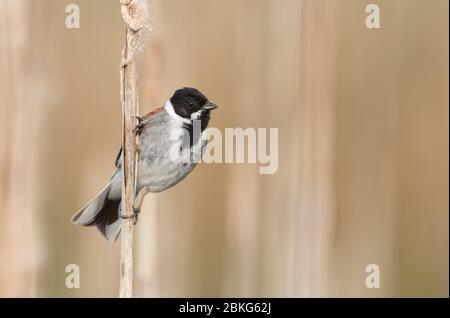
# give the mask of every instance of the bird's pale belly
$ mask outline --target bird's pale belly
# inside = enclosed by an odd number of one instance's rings
[[[136,192],[138,192],[145,187],[149,187],[151,192],[161,192],[175,185],[186,177],[195,167],[198,164],[194,162],[178,161],[172,161],[167,155],[162,157],[141,157],[139,160],[137,172],[137,187]],[[122,172],[119,168],[115,173],[112,178],[110,189],[108,194],[108,198],[113,199],[117,199],[121,197],[122,193]]]
[[[144,160],[140,160],[138,168],[137,192],[144,187],[149,187],[151,192],[160,192],[175,185],[186,177],[195,167],[196,163],[173,162],[169,160],[162,160],[158,162],[149,163]]]
[[[197,143],[191,147],[187,147],[181,150],[181,142],[168,142],[162,145],[161,149],[142,147],[139,159],[137,175],[137,191],[148,186],[151,192],[160,192],[175,185],[186,177],[195,167],[203,154],[207,141],[207,134],[206,130]]]

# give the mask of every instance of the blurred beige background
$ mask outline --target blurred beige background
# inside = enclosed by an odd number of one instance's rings
[[[201,164],[186,181],[163,193],[148,197],[136,233],[136,295],[140,297],[207,296],[345,297],[448,296],[449,249],[448,161],[448,0],[399,0],[303,0],[152,0],[153,31],[148,48],[140,59],[141,113],[160,107],[177,87],[196,86],[222,108],[214,113],[213,127],[279,127],[279,171],[273,175],[259,175],[256,165]],[[0,296],[116,297],[118,293],[119,243],[109,244],[93,229],[73,227],[69,217],[99,191],[114,169],[113,162],[120,143],[121,123],[118,64],[125,34],[117,0],[0,0],[0,219]],[[375,2],[381,7],[381,30],[370,30],[365,27],[365,6]],[[77,3],[81,10],[81,29],[72,30],[65,28],[65,8],[68,3]],[[74,263],[81,268],[81,289],[65,288],[65,266]],[[367,289],[365,267],[373,262],[381,268],[381,289]]]

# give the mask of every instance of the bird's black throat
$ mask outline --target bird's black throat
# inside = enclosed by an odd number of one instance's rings
[[[200,137],[202,132],[207,128],[210,120],[210,110],[203,110],[200,115],[198,119],[194,120],[192,120],[188,123],[183,123],[183,128],[187,130],[189,133],[190,147],[197,143]],[[200,127],[200,132],[199,129],[196,127]],[[195,127],[196,129],[193,128]]]

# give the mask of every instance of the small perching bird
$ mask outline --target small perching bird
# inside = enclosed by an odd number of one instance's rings
[[[215,104],[209,101],[201,92],[194,88],[183,88],[176,91],[164,106],[153,111],[141,118],[135,130],[139,137],[139,158],[137,164],[137,172],[136,193],[145,188],[150,192],[161,192],[175,185],[187,176],[195,167],[203,154],[207,141],[207,128],[209,123],[211,110],[218,108]],[[116,169],[108,184],[93,200],[73,216],[72,221],[75,225],[88,226],[96,225],[100,232],[109,240],[116,240],[120,233],[120,227],[122,184],[122,147],[116,159]],[[136,216],[140,211],[135,211]]]

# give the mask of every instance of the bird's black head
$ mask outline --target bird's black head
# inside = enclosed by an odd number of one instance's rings
[[[209,113],[210,110],[217,108],[217,106],[209,101],[201,92],[194,88],[185,87],[180,89],[176,90],[170,101],[173,107],[176,114],[184,118],[191,119],[191,115],[198,112],[200,116],[201,113]]]

